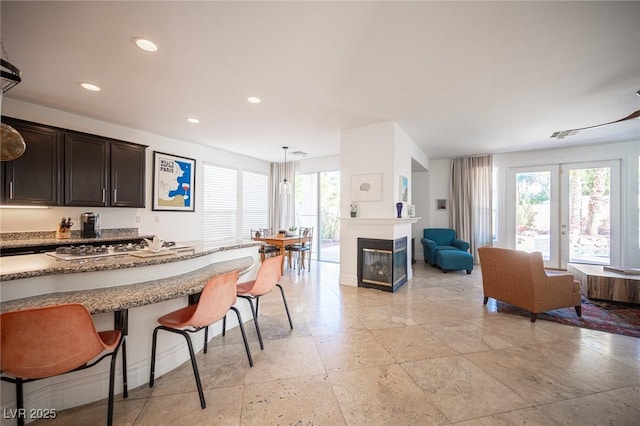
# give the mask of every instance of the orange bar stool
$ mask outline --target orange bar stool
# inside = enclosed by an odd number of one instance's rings
[[[237,296],[246,299],[250,305],[261,349],[264,349],[264,346],[258,322],[259,298],[264,295],[270,293],[276,285],[280,289],[291,330],[293,326],[283,288],[279,283],[281,276],[281,265],[284,255],[280,255],[268,258],[262,263],[255,280],[242,283],[237,285]],[[223,320],[223,336],[225,335],[226,321],[226,317]],[[255,308],[252,301],[255,300]]]
[[[152,343],[151,367],[149,387],[154,387],[154,382],[157,336],[159,329],[179,334],[185,337],[188,347],[193,370],[200,399],[202,409],[206,409],[206,403],[192,343],[188,333],[194,333],[204,329],[205,333],[203,353],[207,353],[208,327],[226,316],[228,310],[233,310],[236,314],[240,327],[249,363],[252,368],[253,362],[240,313],[234,306],[237,299],[236,292],[236,285],[239,273],[236,271],[211,278],[205,286],[197,303],[175,311],[161,317],[157,320],[160,325],[154,329]]]
[[[120,331],[116,330],[98,332],[89,311],[83,304],[65,304],[7,312],[0,315],[0,362],[2,375],[1,380],[16,384],[16,392],[18,413],[24,413],[23,383],[48,378],[94,366],[106,357],[111,357],[107,422],[109,426],[113,424],[114,384],[117,353],[125,337]],[[18,415],[18,425],[24,425],[25,420],[24,416]],[[126,382],[124,382],[124,392],[126,395]],[[125,364],[122,371],[126,371]]]

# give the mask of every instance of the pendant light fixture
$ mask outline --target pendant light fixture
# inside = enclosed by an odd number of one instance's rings
[[[9,62],[8,55],[1,40],[0,41],[0,45],[2,57],[0,57],[1,73],[1,88],[3,94],[10,90],[10,89],[22,81],[20,70]]]
[[[291,183],[288,181],[287,176],[287,161],[286,157],[288,148],[287,146],[283,146],[284,154],[284,177],[279,186],[279,192],[281,195],[284,194],[290,195],[291,193]]]
[[[18,158],[23,155],[26,149],[26,144],[23,138],[17,130],[5,123],[1,123],[0,128],[1,132],[0,141],[0,161],[10,161]],[[1,39],[0,41],[0,49],[1,49],[0,64],[1,90],[3,95],[16,85],[22,81],[20,70],[9,62],[8,56]]]

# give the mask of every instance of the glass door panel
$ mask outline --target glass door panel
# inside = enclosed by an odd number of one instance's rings
[[[317,242],[318,240],[318,176],[315,172],[308,174],[302,174],[296,175],[295,182],[295,224],[299,227],[313,227],[314,231],[312,246],[312,259],[316,258],[318,246]]]
[[[595,164],[562,165],[563,183],[563,193],[567,194],[566,201],[563,206],[563,222],[561,230],[563,248],[562,264],[569,262],[609,265],[618,254],[618,246],[613,243],[612,236],[616,235],[619,226],[618,221],[619,203],[618,190],[613,188],[619,188],[619,168],[617,162],[599,162]]]
[[[339,206],[340,200],[340,172],[325,172],[319,173],[320,187],[320,204],[319,247],[318,260],[333,262],[339,262],[340,258],[340,210]]]
[[[542,253],[545,267],[565,269],[568,262],[612,265],[620,261],[620,171],[619,160],[591,163],[560,164],[534,167],[511,169],[509,196],[515,202],[509,227],[513,233],[513,248],[529,252],[538,251]]]
[[[312,258],[322,261],[339,262],[340,254],[340,212],[339,208],[340,192],[340,172],[323,172],[296,175],[295,188],[295,208],[296,226],[314,227],[314,235],[312,249]]]
[[[515,249],[529,252],[538,251],[543,254],[543,258],[547,263],[552,261],[551,229],[552,225],[552,190],[551,185],[552,170],[546,170],[532,171],[524,170],[515,172],[516,194],[515,225]]]

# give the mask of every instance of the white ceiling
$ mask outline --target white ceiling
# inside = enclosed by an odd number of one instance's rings
[[[314,157],[339,153],[341,129],[395,120],[431,159],[640,139],[640,119],[580,132],[560,141],[548,138],[552,132],[614,121],[640,108],[640,27],[640,2],[252,2],[16,2],[1,0],[1,37],[11,62],[22,71],[24,81],[10,91],[6,96],[186,141],[204,144],[270,161],[281,161],[283,144]],[[145,36],[160,45],[156,55],[141,51],[131,42],[135,36]],[[98,84],[103,90],[94,94],[78,87],[81,80]],[[260,96],[262,104],[248,104],[247,96]],[[201,119],[197,126],[184,121],[188,115]]]

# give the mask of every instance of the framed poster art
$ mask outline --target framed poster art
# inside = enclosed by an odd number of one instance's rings
[[[373,174],[351,175],[351,201],[379,201],[382,197],[382,173],[373,173]]]
[[[399,197],[399,201],[404,202],[408,202],[408,180],[407,176],[399,175],[399,192],[400,196]]]
[[[178,211],[195,212],[195,160],[188,158],[160,152],[153,151],[153,191],[152,210],[163,211]]]
[[[436,202],[436,209],[439,210],[447,210],[447,199],[437,199]]]

